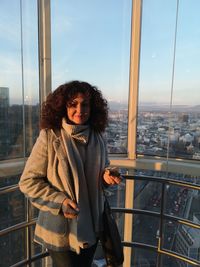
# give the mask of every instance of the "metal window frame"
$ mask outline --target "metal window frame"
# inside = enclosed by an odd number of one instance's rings
[[[127,149],[128,153],[128,160],[131,160],[133,163],[136,159],[136,138],[132,137],[136,137],[137,129],[137,118],[138,96],[139,70],[140,50],[141,25],[142,0],[132,0],[132,7],[131,30],[131,35],[130,58],[129,83],[128,114],[128,145]],[[134,184],[135,186],[134,180],[130,180],[126,180],[125,205],[125,209],[133,209],[134,201]],[[132,214],[125,213],[124,230],[124,239],[131,242],[132,234],[132,226],[134,218],[134,215]],[[131,266],[131,260],[132,248],[127,246],[124,249],[124,261],[123,266]],[[134,170],[132,172],[134,175]]]
[[[39,79],[40,103],[41,103],[46,99],[47,95],[51,92],[52,88],[51,73],[51,15],[50,0],[39,0],[37,1],[38,5],[38,29],[39,57]]]

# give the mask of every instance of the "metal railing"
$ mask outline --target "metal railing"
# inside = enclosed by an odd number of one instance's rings
[[[124,248],[132,248],[130,249],[141,248],[147,250],[152,251],[157,253],[157,261],[155,264],[156,267],[161,267],[161,257],[164,255],[171,257],[175,259],[180,260],[193,266],[200,266],[200,260],[192,258],[187,255],[183,255],[175,251],[168,250],[162,246],[163,242],[164,226],[164,222],[168,220],[178,224],[181,226],[186,226],[195,229],[200,229],[200,225],[196,222],[191,221],[186,218],[180,218],[179,216],[168,214],[165,211],[164,205],[165,201],[165,194],[166,186],[174,186],[191,190],[195,190],[200,191],[200,185],[184,181],[179,181],[171,179],[158,177],[131,175],[124,175],[124,182],[126,183],[129,181],[144,181],[161,184],[161,189],[160,210],[158,211],[141,209],[133,207],[134,208],[122,207],[112,207],[114,213],[124,214],[124,216],[129,215],[141,215],[150,216],[159,219],[159,233],[157,237],[158,241],[156,245],[135,241],[130,241],[131,236],[128,241],[124,238],[123,243]],[[31,251],[32,241],[29,233],[26,240],[27,244],[27,258],[19,262],[12,265],[12,267],[29,266],[35,261],[44,257],[48,256],[48,252],[44,252],[34,255],[32,255]],[[30,209],[29,204],[27,206],[27,221],[22,222],[18,224],[14,225],[0,231],[0,237],[4,236],[12,232],[16,231],[20,229],[28,229],[35,224],[36,220],[29,217],[29,213],[28,209]],[[12,192],[18,190],[18,185],[5,187],[0,189],[0,197],[4,194]],[[127,227],[125,223],[124,229]],[[125,257],[129,254],[125,253]],[[137,195],[142,194],[142,191]],[[125,193],[125,198],[127,197]],[[131,233],[132,236],[132,230]]]
[[[112,207],[112,211],[119,213],[124,213],[124,215],[128,214],[132,214],[133,216],[137,215],[147,215],[159,219],[159,233],[157,237],[158,241],[156,246],[151,244],[133,241],[128,241],[124,240],[123,243],[124,247],[128,247],[133,249],[136,248],[140,248],[147,249],[153,251],[157,253],[157,260],[155,264],[156,267],[161,267],[161,256],[165,255],[166,256],[171,257],[176,260],[182,261],[190,265],[185,266],[200,266],[200,258],[196,259],[192,258],[187,255],[183,255],[175,251],[169,250],[162,246],[163,242],[163,236],[164,222],[167,220],[174,223],[178,224],[180,227],[185,226],[195,229],[200,229],[200,224],[189,220],[185,218],[181,218],[177,216],[166,213],[164,208],[165,198],[165,194],[166,186],[176,186],[181,188],[200,191],[200,185],[188,182],[182,181],[177,181],[172,179],[146,176],[128,175],[123,175],[127,182],[129,180],[140,181],[144,181],[160,183],[161,185],[160,211],[147,210],[135,208],[120,208]],[[127,230],[132,233],[131,229]],[[126,224],[124,227],[126,228]],[[199,210],[200,213],[200,207]]]

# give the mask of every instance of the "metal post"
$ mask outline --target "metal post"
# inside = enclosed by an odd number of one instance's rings
[[[39,22],[38,20],[39,44],[39,74],[40,96],[40,103],[41,103],[45,100],[47,95],[51,92],[51,21],[50,4],[50,0],[38,0],[38,16]]]
[[[132,160],[136,160],[136,147],[137,125],[137,115],[138,95],[139,73],[140,44],[141,20],[141,14],[142,0],[133,0],[132,7],[132,15],[131,36],[131,40],[130,63],[130,67],[129,90],[129,107],[128,130],[128,158]],[[125,208],[134,208],[134,180],[126,180]],[[132,240],[132,233],[134,216],[131,214],[125,214],[124,231],[124,241],[131,242]],[[132,249],[126,246],[124,249],[125,260],[123,266],[131,266],[131,261]]]

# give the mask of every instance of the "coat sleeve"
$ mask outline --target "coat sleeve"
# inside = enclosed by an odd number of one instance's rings
[[[37,140],[27,161],[23,172],[19,182],[19,187],[22,192],[26,195],[34,206],[39,209],[45,211],[49,211],[56,216],[60,211],[62,203],[66,196],[63,192],[60,192],[50,184],[47,178],[48,154],[48,139],[46,130],[41,130],[40,134]]]

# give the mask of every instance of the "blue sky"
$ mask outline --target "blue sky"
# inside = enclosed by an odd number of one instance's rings
[[[52,85],[53,89],[63,82],[74,79],[86,80],[99,87],[108,99],[121,103],[126,102],[128,97],[130,38],[131,0],[100,0],[74,0],[51,0],[52,24]],[[140,102],[169,103],[172,84],[172,78],[174,39],[177,0],[144,0],[143,3],[140,74],[140,91],[139,98]],[[200,103],[200,81],[199,77],[200,69],[200,17],[198,13],[200,9],[200,0],[179,0],[178,26],[173,91],[173,104],[181,104],[196,105]],[[9,86],[11,102],[21,102],[22,94],[22,81],[21,54],[19,5],[21,1],[1,0],[0,5],[0,60],[2,68],[0,70],[0,86]],[[37,26],[37,0],[23,0],[23,54],[25,101],[30,103],[38,100],[38,81]]]
[[[164,1],[158,0],[150,0],[148,1],[144,1],[143,10],[143,19],[141,54],[140,89],[140,100],[144,102],[169,103],[172,84],[173,58],[175,35],[175,26],[177,1],[173,0]],[[180,0],[178,8],[178,21],[176,45],[173,91],[172,104],[181,104],[196,105],[200,104],[200,81],[199,77],[200,69],[200,15],[199,17],[200,4],[200,0]]]
[[[118,101],[122,99],[123,101],[127,101],[128,87],[129,56],[130,48],[130,32],[131,10],[131,1],[117,1],[113,0],[105,1],[94,1],[90,0],[82,1],[62,1],[63,5],[58,5],[56,0],[52,0],[52,45],[53,87],[55,87],[62,81],[64,82],[68,80],[75,79],[85,80],[94,84],[104,91],[107,98]],[[65,27],[60,27],[60,25],[65,25]]]

